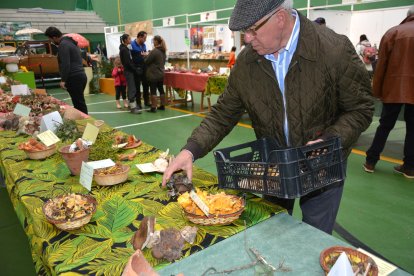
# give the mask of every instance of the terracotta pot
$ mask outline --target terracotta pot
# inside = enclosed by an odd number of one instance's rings
[[[142,252],[138,249],[130,258],[122,274],[122,276],[138,276],[142,275],[151,276],[157,276],[159,275],[151,266],[145,258]]]
[[[59,150],[69,169],[72,175],[80,175],[81,168],[82,164],[82,160],[83,161],[87,162],[88,160],[90,149],[88,148],[80,151],[74,152],[69,152],[70,145],[60,148]]]

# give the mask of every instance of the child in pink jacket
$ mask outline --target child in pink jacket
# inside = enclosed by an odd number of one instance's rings
[[[126,79],[124,75],[124,68],[119,57],[116,57],[114,61],[114,68],[112,72],[112,76],[115,80],[116,100],[116,105],[118,109],[121,108],[120,102],[120,98],[122,95],[123,103],[125,108],[128,108],[128,101],[126,98]]]

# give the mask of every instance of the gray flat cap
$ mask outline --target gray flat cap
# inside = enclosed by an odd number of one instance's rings
[[[285,0],[238,0],[235,6],[230,19],[229,25],[229,29],[233,31],[238,31],[246,29],[251,26],[262,18],[281,5]]]

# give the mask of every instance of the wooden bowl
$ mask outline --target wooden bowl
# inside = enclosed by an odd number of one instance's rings
[[[123,171],[115,174],[101,175],[96,174],[98,173],[94,173],[94,179],[97,184],[103,186],[110,186],[118,184],[125,182],[128,178],[128,174],[130,169],[130,166],[126,165],[122,165]]]
[[[93,207],[91,212],[81,217],[74,219],[69,220],[63,219],[56,219],[52,216],[50,205],[53,203],[51,199],[44,203],[42,210],[46,218],[50,223],[55,225],[58,228],[65,231],[72,230],[80,228],[88,223],[91,219],[93,215],[96,211],[97,203],[95,198],[89,195],[77,194],[82,196],[88,203],[92,204]],[[61,195],[56,198],[63,198],[69,195]]]
[[[49,146],[47,149],[38,151],[32,151],[24,150],[29,159],[38,160],[45,159],[55,153],[57,149],[56,144]]]
[[[370,259],[371,264],[372,264],[370,269],[368,273],[369,276],[378,276],[378,268],[373,259],[365,254],[354,249],[349,247],[338,246],[334,246],[326,249],[321,252],[320,257],[320,264],[327,275],[331,268],[335,263],[338,258],[342,252],[346,253],[355,273],[356,267],[359,263],[363,264],[366,270]]]

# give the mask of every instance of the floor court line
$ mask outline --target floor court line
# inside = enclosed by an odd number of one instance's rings
[[[127,110],[122,111],[122,110],[118,111],[114,111],[98,112],[88,112],[89,115],[94,114],[110,114],[123,113],[127,113],[131,112]]]
[[[149,121],[138,123],[114,127],[115,129],[119,129],[124,128],[135,126],[147,124],[160,122],[163,121],[176,119],[180,118],[193,116],[193,114],[185,114],[187,115],[182,115],[171,117],[155,120]]]

